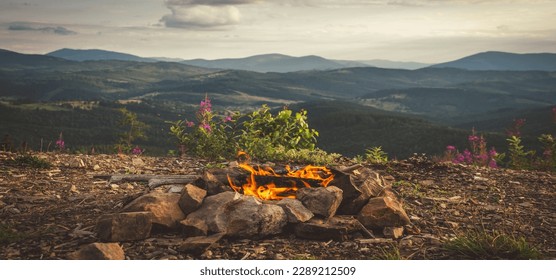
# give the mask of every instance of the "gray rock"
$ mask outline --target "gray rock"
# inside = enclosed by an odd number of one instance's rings
[[[103,241],[125,241],[142,240],[149,237],[152,225],[152,212],[144,211],[142,212],[121,213],[104,215],[99,218],[96,229],[98,238]]]
[[[169,193],[179,193],[181,194],[184,189],[185,186],[181,184],[173,184],[171,185],[167,185],[166,188],[167,188],[166,192]]]
[[[68,257],[69,259],[78,260],[125,260],[125,254],[121,246],[117,243],[92,243],[82,247],[77,251],[69,254]]]
[[[260,238],[268,235],[280,233],[282,229],[287,223],[287,217],[282,207],[271,204],[263,204],[254,197],[250,196],[241,196],[240,198],[227,204],[223,214],[227,216],[226,232],[228,236],[243,238]]]
[[[218,194],[206,197],[203,202],[200,208],[193,212],[188,215],[187,219],[204,221],[208,228],[208,231],[216,233],[221,232],[225,232],[227,223],[226,216],[223,210],[226,206],[228,202],[238,199],[241,195],[235,192],[223,192]]]
[[[188,229],[197,233],[202,233],[206,224],[208,232],[223,232],[230,236],[242,238],[263,237],[268,235],[280,233],[283,227],[287,222],[287,216],[283,209],[279,206],[272,204],[263,204],[254,197],[250,196],[244,196],[234,192],[225,192],[212,196],[206,197],[200,208],[188,215],[181,225],[188,227]]]
[[[187,184],[183,190],[180,198],[178,204],[184,214],[187,215],[195,210],[199,208],[202,203],[204,198],[206,197],[207,191],[191,184]]]
[[[283,198],[285,199],[280,200],[276,205],[280,206],[285,212],[288,218],[288,223],[300,223],[305,222],[311,219],[315,215],[311,211],[306,208],[299,200],[295,199],[287,198]]]
[[[153,192],[142,196],[134,200],[124,207],[122,211],[125,212],[148,211],[153,214],[153,224],[159,225],[171,229],[177,228],[179,222],[186,217],[180,208],[178,202],[180,198],[180,194],[172,193],[167,193]]]
[[[306,208],[316,215],[320,215],[326,218],[332,217],[336,212],[342,200],[342,190],[334,186],[329,186],[325,188],[302,188],[298,190],[296,194],[296,198],[301,201]]]

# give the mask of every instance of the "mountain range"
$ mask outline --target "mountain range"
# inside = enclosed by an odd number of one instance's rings
[[[309,108],[310,121],[321,131],[322,145],[331,151],[354,155],[371,146],[384,146],[391,153],[401,157],[413,152],[439,153],[444,145],[459,143],[464,145],[467,133],[473,126],[496,132],[498,144],[504,142],[500,135],[511,119],[531,115],[539,122],[534,133],[553,126],[550,122],[550,108],[556,104],[556,71],[480,70],[459,69],[447,66],[429,67],[414,70],[356,67],[321,70],[307,70],[281,73],[276,71],[263,72],[194,66],[180,62],[158,61],[137,61],[129,54],[126,59],[109,59],[104,55],[96,55],[97,59],[67,59],[45,55],[32,55],[0,50],[0,99],[11,111],[0,123],[0,133],[8,132],[35,138],[47,133],[42,127],[35,126],[31,137],[29,123],[9,117],[13,116],[38,117],[30,122],[49,119],[54,131],[56,122],[65,123],[72,119],[63,115],[73,112],[58,104],[71,101],[100,102],[97,115],[111,115],[112,124],[118,113],[112,108],[126,106],[135,111],[158,130],[150,132],[158,140],[143,144],[166,143],[165,122],[186,116],[194,117],[194,106],[208,93],[217,109],[249,111],[265,103],[274,107]],[[75,125],[73,141],[82,141],[83,137],[102,138],[81,130],[93,126],[99,132],[106,122],[89,124],[92,112],[78,111],[84,123]],[[251,65],[269,65],[289,67],[284,61],[299,59],[275,55],[250,57]],[[317,57],[304,57],[315,65],[331,65],[328,60]],[[540,108],[548,113],[534,115]],[[41,110],[53,110],[59,113],[48,113]],[[237,61],[230,60],[230,65],[237,65]],[[528,65],[534,65],[537,59],[533,59]],[[16,105],[34,103],[39,105]]]
[[[109,60],[144,62],[177,62],[194,66],[219,69],[242,70],[260,72],[289,72],[315,70],[329,70],[354,67],[374,67],[390,69],[404,69],[413,70],[427,67],[438,68],[454,68],[470,70],[522,71],[556,71],[556,54],[546,53],[521,54],[492,51],[475,54],[452,61],[436,64],[430,64],[415,62],[403,62],[377,59],[356,61],[348,60],[332,60],[313,55],[308,56],[296,57],[280,54],[264,54],[241,58],[232,58],[208,60],[204,59],[193,59],[187,60],[175,58],[155,57],[149,58],[118,52],[94,49],[84,50],[63,48],[46,54],[46,55],[74,61]]]
[[[556,54],[550,53],[542,53],[520,54],[502,52],[490,51],[472,55],[453,61],[433,65],[428,67],[439,68],[456,68],[470,70],[484,70],[507,71],[556,71]]]
[[[96,49],[84,50],[63,48],[46,54],[46,55],[74,61],[113,60],[144,62],[176,62],[196,66],[209,68],[253,71],[258,72],[289,72],[315,70],[323,70],[338,69],[352,67],[367,67],[371,66],[385,68],[410,69],[416,69],[428,66],[428,64],[413,62],[400,62],[384,60],[355,61],[347,60],[332,60],[313,55],[308,56],[296,57],[280,54],[266,54],[258,55],[242,58],[232,58],[208,60],[206,59],[193,59],[187,60],[176,58],[158,57],[146,58],[125,53]]]

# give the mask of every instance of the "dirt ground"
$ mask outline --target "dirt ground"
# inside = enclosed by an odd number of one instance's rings
[[[551,173],[500,169],[485,169],[433,162],[416,158],[371,167],[393,180],[393,187],[403,199],[406,212],[419,232],[406,232],[402,238],[395,240],[384,238],[370,239],[355,235],[348,241],[320,241],[300,239],[289,231],[261,240],[233,240],[225,238],[201,254],[194,255],[181,253],[177,249],[185,237],[178,232],[155,233],[147,240],[121,243],[127,259],[383,259],[393,252],[403,259],[456,259],[461,257],[445,249],[445,242],[474,230],[502,233],[523,238],[542,253],[543,258],[556,259],[556,177]],[[93,177],[102,174],[201,174],[203,169],[214,165],[198,159],[182,158],[110,155],[75,155],[48,153],[32,154],[52,164],[47,168],[38,168],[16,161],[17,154],[0,152],[0,259],[67,259],[68,253],[78,250],[82,245],[98,241],[95,231],[96,220],[103,214],[118,212],[126,203],[149,190],[146,184],[140,183],[109,184],[107,180]]]

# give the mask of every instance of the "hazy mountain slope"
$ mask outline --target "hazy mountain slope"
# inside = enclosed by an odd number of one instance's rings
[[[345,64],[326,59],[316,56],[293,57],[280,54],[263,54],[244,58],[228,59],[205,60],[203,59],[185,60],[181,63],[203,67],[225,69],[242,70],[260,72],[289,72],[313,70],[323,70],[345,68]]]
[[[520,54],[501,52],[484,52],[465,57],[454,61],[432,65],[431,68],[457,68],[471,70],[498,70],[521,71],[539,70],[540,71],[556,71],[556,54],[550,53]]]
[[[140,120],[146,122],[149,126],[147,133],[149,139],[136,142],[151,154],[164,154],[171,149],[175,149],[174,139],[168,135],[169,125],[166,121],[173,121],[179,118],[194,118],[196,107],[182,108],[179,114],[163,103],[147,101],[141,104],[130,104],[124,105],[111,102],[102,102],[89,109],[72,108],[71,106],[42,103],[20,103],[11,105],[0,102],[0,132],[2,136],[8,134],[14,139],[14,145],[18,146],[25,141],[30,148],[38,150],[43,138],[45,151],[49,142],[53,143],[62,131],[68,148],[89,150],[93,144],[98,152],[113,152],[112,148],[123,129],[117,125],[121,115],[115,108],[124,106],[138,114]],[[295,112],[302,108],[308,109],[309,125],[319,131],[318,146],[328,151],[341,153],[347,156],[352,156],[365,153],[365,149],[375,146],[381,146],[392,157],[404,158],[414,153],[441,154],[446,145],[466,146],[468,131],[448,128],[406,115],[391,113],[347,102],[333,101],[319,101],[289,105]],[[489,137],[489,144],[502,137]],[[221,109],[219,102],[214,102],[217,111]]]
[[[514,120],[519,119],[525,119],[525,124],[521,129],[523,134],[531,136],[538,136],[541,134],[548,133],[556,135],[556,116],[553,112],[552,109],[556,107],[556,103],[552,106],[532,109],[516,110],[505,110],[493,111],[487,114],[476,115],[465,120],[460,120],[460,123],[453,125],[459,128],[468,129],[474,128],[481,131],[494,131],[504,133],[513,125]]]
[[[394,61],[378,59],[373,59],[375,60],[368,60],[360,61],[370,66],[382,68],[395,69],[402,69],[413,70],[423,68],[429,66],[430,66],[430,64],[415,62],[408,62]]]
[[[542,90],[534,88],[520,88],[519,85],[513,86],[507,83],[473,83],[469,84],[461,84],[456,88],[411,88],[380,90],[361,96],[358,100],[362,104],[387,110],[421,115],[428,118],[448,123],[458,122],[461,118],[503,109],[510,110],[548,106],[556,103],[556,89],[547,84]]]
[[[450,68],[427,68],[416,70],[385,69],[370,67],[349,68],[320,71],[306,71],[282,73],[264,73],[235,70],[222,70],[203,68],[176,63],[160,62],[150,63],[123,61],[94,61],[76,62],[49,57],[17,54],[10,52],[0,52],[0,97],[47,101],[52,100],[107,100],[149,98],[164,100],[197,103],[201,96],[208,94],[233,107],[252,107],[267,103],[275,105],[309,101],[338,99],[351,100],[355,98],[365,104],[390,111],[417,114],[445,122],[456,123],[458,119],[505,108],[520,109],[548,106],[556,103],[556,72],[530,71],[473,71]],[[36,66],[31,62],[37,60]]]
[[[364,153],[366,149],[380,145],[393,158],[405,158],[415,153],[426,153],[430,155],[441,155],[447,145],[455,145],[459,147],[467,147],[467,137],[471,131],[450,128],[428,122],[410,115],[395,114],[378,110],[352,103],[335,101],[320,101],[294,105],[290,107],[295,110],[302,108],[307,110],[310,125],[320,133],[318,140],[318,146],[328,151],[341,153],[350,156]],[[493,144],[503,145],[503,138],[499,135],[489,135],[489,141]]]
[[[46,55],[65,59],[74,61],[107,60],[135,61],[138,62],[156,62],[157,60],[150,58],[145,58],[125,53],[104,50],[96,49],[88,49],[84,50],[80,49],[72,49],[64,48],[46,54]]]
[[[9,71],[14,69],[41,68],[47,68],[53,65],[68,65],[72,62],[62,59],[43,55],[25,54],[14,52],[8,50],[0,49],[0,69],[4,71]]]

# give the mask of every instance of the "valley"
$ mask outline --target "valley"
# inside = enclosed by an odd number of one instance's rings
[[[363,153],[367,148],[380,146],[394,158],[406,158],[414,153],[441,154],[446,145],[467,146],[466,138],[472,128],[486,134],[490,145],[502,148],[505,144],[504,129],[511,125],[512,119],[523,118],[531,120],[524,128],[526,142],[534,146],[539,133],[555,133],[550,111],[556,102],[556,72],[535,70],[517,71],[511,69],[495,70],[472,70],[434,66],[413,70],[357,67],[323,70],[306,70],[280,73],[210,68],[188,65],[184,62],[134,61],[133,57],[117,61],[110,56],[89,60],[78,59],[70,60],[44,55],[31,55],[2,50],[0,54],[0,105],[1,111],[0,134],[11,136],[15,147],[24,142],[34,150],[39,150],[42,143],[55,140],[61,132],[73,150],[85,152],[94,146],[101,151],[110,152],[121,130],[117,124],[120,116],[117,109],[123,107],[137,114],[140,120],[148,124],[148,139],[136,143],[155,155],[163,155],[176,147],[168,133],[169,121],[186,118],[193,119],[198,102],[206,95],[210,97],[217,111],[231,110],[249,112],[265,104],[277,109],[287,105],[294,110],[307,109],[310,124],[321,133],[317,145],[326,151],[340,153],[351,157]],[[295,69],[296,59],[290,59],[289,69]]]

